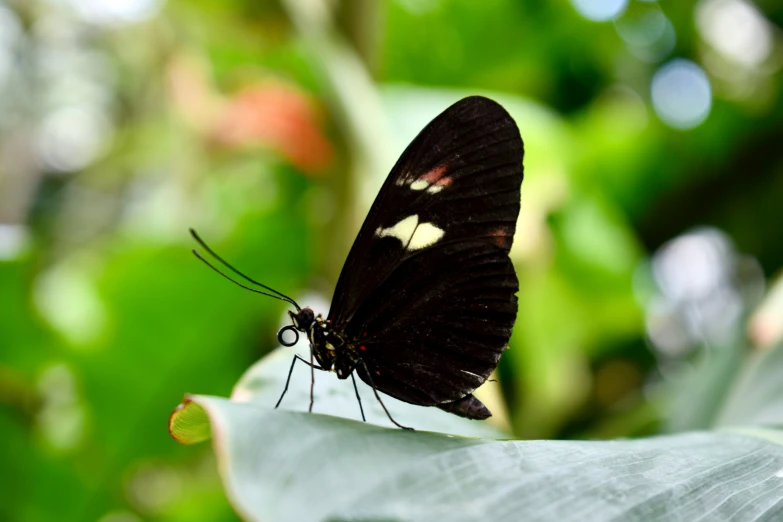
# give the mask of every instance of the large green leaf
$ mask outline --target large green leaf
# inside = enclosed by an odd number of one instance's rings
[[[170,431],[182,443],[198,442],[212,435],[226,491],[238,513],[248,520],[277,521],[473,521],[557,520],[563,521],[733,520],[778,520],[783,514],[783,435],[779,431],[699,432],[637,440],[603,441],[520,441],[472,438],[422,431],[411,432],[374,425],[385,421],[366,387],[360,387],[369,423],[334,416],[272,409],[287,373],[291,350],[281,350],[251,368],[234,391],[233,400],[207,396],[191,396],[172,414]],[[482,423],[468,421],[428,408],[420,408],[385,399],[398,419],[419,428],[437,425],[453,433],[493,429]],[[359,417],[350,383],[318,372],[315,411]],[[309,373],[303,364],[295,372],[283,405],[296,409],[308,408]]]
[[[604,441],[506,441],[471,439],[426,432],[404,432],[324,415],[271,410],[252,403],[245,404],[214,397],[197,396],[179,412],[188,412],[195,404],[209,415],[226,490],[237,511],[248,520],[279,521],[427,521],[612,520],[635,521],[664,520],[779,520],[783,515],[783,447],[769,440],[740,434],[699,432],[640,440]]]

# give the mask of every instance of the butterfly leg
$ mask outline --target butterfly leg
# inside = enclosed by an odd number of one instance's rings
[[[402,429],[413,431],[413,428],[404,426],[395,421],[384,404],[381,398],[378,393],[371,376],[371,374],[364,360],[360,358],[359,360],[362,364],[376,398],[381,405],[387,416],[392,423]]]
[[[310,362],[309,364],[311,368],[311,378],[310,397],[309,412],[312,413],[314,401],[315,368],[314,359],[314,353],[311,345],[310,354]]]
[[[288,389],[294,366],[297,360],[299,360],[310,366],[313,372],[312,380],[314,384],[314,369],[322,370],[323,369],[319,366],[311,363],[301,357],[297,354],[295,354],[290,367],[287,379],[285,385],[284,389],[280,397],[275,406],[275,409],[277,409],[281,403],[283,398],[286,393]],[[311,400],[310,407],[312,411],[313,390],[311,385]]]
[[[360,396],[358,390],[357,385],[355,379],[354,373],[352,371],[351,376],[357,400],[359,405],[362,418],[363,422],[367,422],[364,414]]]

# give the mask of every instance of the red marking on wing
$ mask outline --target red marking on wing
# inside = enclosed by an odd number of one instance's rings
[[[510,231],[506,228],[502,227],[498,227],[490,231],[488,235],[492,238],[492,242],[501,248],[507,248],[510,246],[512,237],[509,233]]]
[[[444,186],[448,186],[452,183],[453,179],[444,175],[448,165],[446,163],[441,165],[437,166],[432,169],[419,177],[421,179],[431,184],[435,184]]]

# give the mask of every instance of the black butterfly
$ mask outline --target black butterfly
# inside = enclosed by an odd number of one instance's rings
[[[435,407],[471,419],[487,419],[492,413],[471,393],[488,378],[506,348],[517,315],[518,280],[509,256],[520,206],[520,189],[523,178],[523,143],[514,120],[497,102],[475,95],[454,103],[425,127],[402,154],[383,185],[351,249],[340,276],[327,318],[315,314],[309,307],[301,308],[294,300],[233,270],[239,275],[271,292],[257,292],[290,302],[297,310],[288,312],[293,322],[278,333],[279,342],[287,347],[295,343],[299,332],[306,332],[312,349],[309,362],[295,355],[288,379],[298,358],[318,370],[334,370],[340,379],[353,378],[354,371],[371,387],[392,422],[398,426],[381,401],[378,391],[412,404]],[[293,343],[283,339],[288,330],[296,334]],[[220,261],[232,268],[206,246],[194,233],[197,240]]]

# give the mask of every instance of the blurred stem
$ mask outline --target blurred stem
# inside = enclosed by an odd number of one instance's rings
[[[388,156],[386,123],[378,93],[364,63],[356,52],[335,29],[328,6],[321,0],[283,0],[283,4],[310,54],[313,68],[323,81],[331,106],[349,146],[348,168],[342,186],[335,187],[337,211],[333,228],[346,233],[330,233],[327,267],[330,278],[336,279],[352,240],[367,210],[359,204],[362,185],[370,173],[387,171],[393,163],[393,159]]]
[[[374,73],[377,66],[378,43],[382,26],[380,3],[376,0],[343,0],[338,5],[336,15],[336,22],[340,30],[350,42],[369,70]]]

